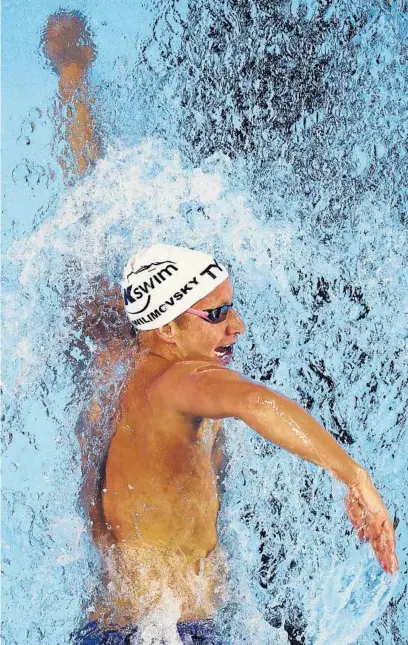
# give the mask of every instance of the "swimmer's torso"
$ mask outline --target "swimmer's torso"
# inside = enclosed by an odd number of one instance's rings
[[[113,601],[124,613],[136,618],[159,600],[161,590],[167,589],[180,600],[181,617],[186,619],[210,616],[220,600],[214,590],[218,585],[223,566],[214,550],[217,543],[216,523],[219,506],[217,467],[220,463],[217,436],[221,422],[189,417],[169,408],[160,390],[160,376],[168,367],[168,362],[159,357],[150,355],[141,361],[129,376],[122,389],[106,464],[101,500],[106,529],[113,536],[114,546],[109,551],[111,579],[116,590]],[[119,578],[126,580],[126,584],[119,584]]]

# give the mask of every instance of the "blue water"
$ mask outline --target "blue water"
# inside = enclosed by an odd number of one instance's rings
[[[407,391],[407,50],[408,18],[405,3],[357,2],[265,2],[116,3],[115,9],[89,1],[69,6],[88,17],[99,52],[88,79],[96,99],[95,112],[106,146],[103,158],[86,178],[67,188],[55,159],[53,112],[57,80],[39,52],[40,31],[57,5],[47,0],[40,3],[3,3],[3,250],[3,373],[4,389],[3,518],[3,640],[8,645],[66,645],[70,633],[85,614],[98,579],[97,560],[75,499],[81,479],[79,449],[72,429],[90,394],[84,386],[92,373],[92,348],[67,321],[81,295],[91,294],[94,277],[102,275],[118,282],[124,264],[137,247],[160,241],[195,246],[209,251],[230,268],[236,294],[234,299],[248,327],[240,341],[233,367],[302,403],[371,474],[395,523],[400,571],[397,579],[382,573],[368,544],[359,544],[343,511],[344,488],[323,472],[272,446],[238,422],[227,422],[228,471],[219,524],[219,537],[230,558],[230,595],[216,617],[231,644],[400,645],[408,641],[406,573],[408,547],[406,437]],[[119,369],[97,388],[101,399],[121,385]]]

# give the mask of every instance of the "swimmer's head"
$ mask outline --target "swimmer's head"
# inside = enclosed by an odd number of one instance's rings
[[[228,278],[226,269],[206,253],[181,247],[157,244],[149,248],[141,250],[131,258],[124,270],[122,286],[125,311],[134,328],[141,331],[156,329],[174,320],[194,304],[207,295]]]
[[[160,337],[162,344],[166,343],[173,356],[181,360],[195,359],[214,360],[221,365],[225,365],[229,363],[232,357],[234,344],[237,340],[238,335],[245,331],[245,326],[233,305],[233,289],[230,279],[228,278],[217,287],[174,321],[153,333]],[[218,316],[220,322],[212,322],[197,314],[210,312],[211,317]],[[224,316],[219,315],[220,308],[224,308]]]
[[[170,358],[185,359],[211,359],[223,364],[228,363],[232,355],[232,347],[236,340],[238,334],[245,330],[245,325],[232,306],[233,289],[225,268],[210,256],[204,253],[174,246],[156,245],[132,257],[125,270],[122,286],[126,312],[135,329],[142,332],[147,346]]]

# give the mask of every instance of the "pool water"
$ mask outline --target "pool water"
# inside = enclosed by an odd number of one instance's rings
[[[369,545],[358,542],[343,508],[344,487],[326,473],[277,448],[237,421],[226,422],[228,465],[217,532],[230,561],[229,597],[215,618],[227,642],[239,644],[402,645],[408,640],[405,570],[408,541],[406,497],[407,334],[407,47],[408,19],[404,3],[352,2],[280,2],[121,2],[114,8],[88,1],[69,6],[86,16],[98,51],[88,79],[104,156],[85,177],[67,186],[55,157],[61,143],[55,131],[56,78],[38,46],[45,21],[59,7],[49,0],[41,3],[3,3],[4,132],[3,311],[4,450],[3,455],[3,638],[7,645],[65,645],[90,608],[92,595],[99,583],[99,564],[76,499],[81,477],[79,448],[73,427],[92,394],[102,401],[116,396],[125,372],[120,364],[90,392],[95,347],[72,322],[78,299],[95,292],[95,279],[101,275],[118,284],[124,264],[137,248],[161,241],[207,250],[229,268],[235,290],[234,301],[248,329],[239,341],[231,367],[289,396],[307,408],[370,473],[395,524],[400,571],[396,578],[382,572]]]

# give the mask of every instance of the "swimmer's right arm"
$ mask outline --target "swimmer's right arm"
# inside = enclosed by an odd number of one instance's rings
[[[82,17],[75,11],[60,11],[49,17],[42,36],[42,47],[45,56],[52,64],[54,70],[59,76],[59,109],[56,110],[55,119],[59,136],[66,140],[67,146],[63,155],[57,158],[63,170],[65,179],[69,184],[74,176],[83,176],[90,166],[94,162],[100,157],[100,143],[97,136],[91,106],[94,101],[88,96],[88,86],[86,74],[96,55],[96,48],[92,41],[91,35]]]
[[[367,472],[347,454],[330,434],[307,412],[295,402],[280,394],[245,378],[233,371],[208,363],[191,361],[178,364],[169,370],[162,383],[162,393],[179,412],[197,417],[220,419],[230,417],[239,418],[265,438],[294,454],[325,469],[349,487],[346,510],[361,539],[369,539],[384,569],[389,572],[395,572],[398,566],[395,556],[395,540],[393,527],[386,509]],[[362,511],[371,513],[369,522]]]
[[[218,419],[230,417],[239,418],[265,438],[296,455],[328,470],[338,479],[348,485],[352,484],[360,475],[361,468],[340,446],[336,441],[314,418],[295,402],[280,394],[245,378],[236,372],[210,364],[190,361],[178,364],[165,377],[169,388],[168,392],[174,406],[181,412],[197,417]]]

